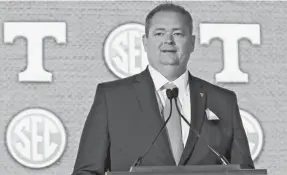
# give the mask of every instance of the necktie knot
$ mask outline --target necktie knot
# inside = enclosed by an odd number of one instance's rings
[[[177,87],[177,86],[172,83],[166,83],[166,84],[162,86],[162,89],[168,90],[166,92],[166,94],[168,98],[168,99],[177,98],[178,96],[179,91]]]

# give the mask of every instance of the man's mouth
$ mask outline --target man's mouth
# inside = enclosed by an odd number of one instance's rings
[[[178,51],[174,50],[161,50],[161,52],[166,53],[176,53]]]

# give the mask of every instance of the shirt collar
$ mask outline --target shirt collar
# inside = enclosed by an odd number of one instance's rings
[[[185,71],[180,77],[175,80],[171,82],[168,80],[159,72],[151,66],[149,64],[148,68],[153,81],[155,86],[156,91],[160,90],[161,87],[167,83],[172,83],[178,87],[180,93],[181,92],[185,92],[187,90],[188,84],[188,70]]]

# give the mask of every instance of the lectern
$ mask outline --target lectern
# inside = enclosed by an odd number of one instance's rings
[[[267,175],[267,170],[265,169],[241,169],[239,165],[194,165],[190,166],[142,166],[136,167],[131,169],[130,172],[107,172],[107,175]]]

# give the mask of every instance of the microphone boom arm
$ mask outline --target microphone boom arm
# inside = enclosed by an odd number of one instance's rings
[[[176,107],[180,115],[185,122],[186,123],[188,124],[191,130],[197,137],[202,139],[202,141],[204,141],[208,148],[218,157],[219,157],[219,158],[224,165],[229,165],[230,163],[224,156],[220,154],[208,144],[206,140],[202,137],[200,135],[198,131],[194,129],[184,116],[182,115],[179,109],[177,101],[177,98],[175,98],[175,101]]]
[[[170,103],[170,111],[169,115],[167,119],[162,126],[160,130],[156,136],[152,143],[148,148],[144,154],[136,159],[136,160],[132,165],[130,169],[131,172],[132,168],[133,168],[141,164],[142,160],[150,150],[161,133],[162,131],[165,127],[169,120],[170,120],[172,112],[172,99],[174,97],[171,97],[170,99],[169,97]]]

